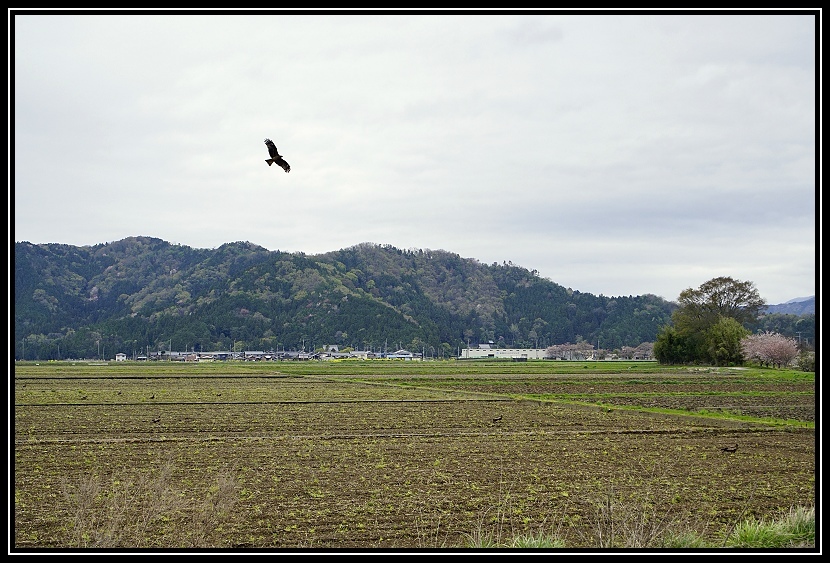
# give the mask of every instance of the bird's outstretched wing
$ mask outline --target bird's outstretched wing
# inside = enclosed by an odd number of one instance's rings
[[[268,149],[269,154],[271,157],[272,161],[277,159],[280,155],[279,156],[278,150],[272,140],[266,138],[264,141]],[[269,167],[270,165],[272,163],[269,163]]]
[[[286,173],[290,172],[290,165],[281,156],[276,159],[275,158],[276,165],[277,164],[283,168]]]
[[[270,167],[274,163],[276,163],[285,170],[286,173],[290,172],[290,166],[278,152],[278,150],[272,140],[266,138],[264,141],[268,149],[271,158],[266,160],[266,161]]]

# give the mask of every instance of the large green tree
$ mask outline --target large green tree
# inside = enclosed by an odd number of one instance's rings
[[[678,308],[672,314],[673,323],[679,330],[706,330],[715,324],[721,318],[733,318],[742,325],[753,324],[766,305],[765,299],[761,298],[753,282],[736,280],[730,277],[717,277],[704,283],[697,289],[690,288],[682,291],[678,299]]]
[[[754,324],[766,305],[765,299],[761,298],[753,282],[736,280],[730,277],[717,277],[704,283],[698,289],[690,288],[682,291],[678,299],[678,307],[672,314],[673,330],[664,330],[659,333],[655,348],[655,354],[659,361],[666,363],[706,362],[715,364],[738,363],[742,361],[739,342],[746,333],[746,326]]]

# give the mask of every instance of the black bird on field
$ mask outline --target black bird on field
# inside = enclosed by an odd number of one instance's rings
[[[274,163],[275,163],[282,167],[286,173],[290,172],[290,166],[278,152],[278,150],[272,140],[266,138],[264,141],[268,149],[269,154],[271,158],[266,160],[266,161],[270,167]]]
[[[722,447],[721,451],[729,453],[733,453],[737,450],[738,446],[739,445],[735,444],[734,445]]]
[[[500,415],[492,419],[492,422],[495,423],[499,422],[502,420],[503,416]]]
[[[152,421],[154,423],[159,423],[160,421],[160,417],[155,417],[157,418],[153,418]]]

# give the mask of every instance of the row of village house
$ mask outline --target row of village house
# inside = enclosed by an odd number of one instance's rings
[[[235,352],[227,351],[205,352],[190,352],[162,351],[152,353],[148,356],[141,355],[133,358],[137,361],[180,361],[184,362],[241,360],[246,361],[272,361],[295,360],[334,359],[352,358],[365,359],[386,358],[411,360],[422,359],[420,353],[416,354],[405,350],[401,350],[391,353],[378,353],[366,351],[357,351],[341,353],[335,349],[329,349],[323,352],[277,351],[251,351]],[[124,353],[115,354],[115,361],[125,361],[130,358]]]
[[[189,352],[161,351],[145,356],[134,356],[135,361],[223,361],[232,360],[255,361],[313,360],[326,360],[352,358],[359,359],[391,359],[414,360],[435,359],[431,357],[423,357],[422,353],[414,353],[404,349],[389,353],[366,351],[340,352],[337,345],[325,346],[323,352],[273,351],[255,351],[233,352],[229,351],[207,352]],[[604,354],[604,351],[591,349],[563,351],[552,356],[550,350],[546,348],[523,349],[517,348],[493,348],[485,343],[476,348],[466,348],[459,351],[458,359],[511,359],[515,361],[526,361],[532,359],[585,360],[608,359],[619,359],[615,356]],[[650,350],[643,351],[637,350],[630,359],[639,360],[653,360]],[[115,361],[127,361],[128,355],[120,353],[115,355]]]

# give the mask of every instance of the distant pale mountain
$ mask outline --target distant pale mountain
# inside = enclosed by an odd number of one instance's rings
[[[778,313],[781,314],[791,314],[798,315],[815,314],[815,296],[806,297],[793,299],[781,304],[767,306],[767,313],[770,314]]]

